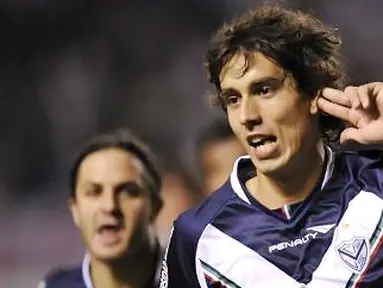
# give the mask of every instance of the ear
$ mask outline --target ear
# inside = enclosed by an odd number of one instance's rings
[[[317,103],[318,100],[320,96],[321,92],[321,90],[319,90],[313,99],[310,100],[310,114],[313,115],[314,115],[318,114],[319,110]]]
[[[72,216],[73,221],[76,227],[79,227],[80,225],[80,219],[77,202],[75,201],[77,200],[71,197],[68,201],[68,206]]]
[[[159,213],[163,206],[163,202],[162,198],[158,197],[154,197],[154,199],[152,199],[152,201],[151,206],[152,204],[151,210],[150,221],[153,222],[155,221]]]

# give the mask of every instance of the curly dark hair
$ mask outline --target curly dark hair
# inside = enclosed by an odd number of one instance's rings
[[[220,74],[223,67],[238,53],[243,53],[246,60],[245,74],[251,63],[251,56],[255,50],[276,61],[287,73],[291,74],[300,93],[306,97],[314,98],[318,92],[325,87],[344,89],[345,74],[340,59],[340,52],[341,40],[336,29],[326,26],[312,15],[299,11],[295,11],[276,5],[262,5],[243,14],[231,22],[223,25],[212,38],[206,57],[206,66],[209,80],[216,88],[218,92],[213,94],[211,99],[213,104],[219,105],[226,111],[226,105],[220,95],[221,90],[220,83]],[[319,123],[322,137],[329,142],[336,142],[339,138],[340,133],[344,128],[344,121],[321,112],[319,116]]]

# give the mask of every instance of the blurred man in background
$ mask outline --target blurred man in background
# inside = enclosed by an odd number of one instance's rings
[[[180,214],[194,206],[204,198],[201,192],[201,188],[183,164],[179,161],[178,157],[173,157],[173,160],[169,157],[167,162],[163,164],[165,166],[162,173],[162,185],[161,196],[163,200],[163,206],[156,219],[156,226],[160,243],[164,247],[166,246],[169,239],[169,235],[174,221]]]
[[[107,134],[99,135],[92,139],[82,150],[75,161],[71,173],[71,193],[69,201],[69,207],[75,224],[80,232],[85,244],[87,251],[81,266],[73,269],[53,270],[38,287],[57,288],[61,287],[82,288],[155,287],[157,261],[160,257],[160,250],[154,227],[154,222],[163,203],[160,196],[161,186],[161,178],[156,166],[156,161],[150,150],[128,130],[118,130]]]
[[[204,129],[197,141],[197,145],[199,160],[199,165],[201,169],[202,179],[202,189],[205,196],[209,195],[223,184],[227,179],[231,172],[233,164],[238,157],[246,154],[245,150],[233,133],[230,127],[225,119],[218,119]]]

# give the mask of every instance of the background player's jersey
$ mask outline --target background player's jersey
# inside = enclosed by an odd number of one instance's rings
[[[243,182],[255,174],[250,158],[242,157],[237,161],[229,180],[215,193],[200,206],[181,215],[175,223],[163,266],[160,287],[182,288],[193,287],[240,287],[244,288],[265,287],[282,288],[297,287],[323,288],[358,287],[383,287],[383,214],[383,163],[380,151],[358,152],[345,152],[334,154],[330,151],[327,156],[327,165],[320,182],[312,193],[304,202],[273,211],[267,209],[250,196]]]
[[[88,254],[86,254],[82,262],[81,267],[76,267],[72,269],[55,269],[45,277],[45,279],[38,284],[37,288],[94,288],[91,277],[90,272],[90,258]],[[156,268],[153,272],[153,277],[151,283],[149,283],[143,288],[153,288],[158,286],[158,281],[160,269],[158,264]],[[158,246],[158,251],[157,258],[159,261],[162,251]]]
[[[77,288],[93,288],[93,287],[90,275],[90,260],[88,255],[85,255],[84,259],[83,259],[81,267],[77,267],[70,269],[56,269],[49,273],[41,283],[36,288],[62,288],[66,287]]]

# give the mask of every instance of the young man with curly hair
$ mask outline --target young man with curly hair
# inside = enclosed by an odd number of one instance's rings
[[[245,148],[248,156],[237,159],[228,181],[202,204],[180,216],[175,223],[161,273],[161,287],[239,287],[243,288],[266,287],[383,287],[383,160],[381,151],[342,152],[336,148],[338,139],[342,143],[353,141],[363,144],[383,144],[383,83],[377,82],[355,87],[344,87],[344,74],[339,56],[341,41],[335,30],[326,26],[309,14],[274,6],[264,5],[248,12],[221,28],[212,39],[207,55],[207,68],[210,80],[218,92],[215,100],[224,110],[233,132]]]

